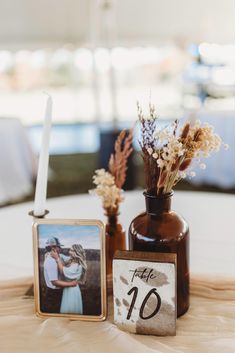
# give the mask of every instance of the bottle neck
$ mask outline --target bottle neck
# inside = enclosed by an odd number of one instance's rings
[[[109,224],[114,226],[115,225],[118,223],[118,216],[115,214],[110,214],[112,215],[108,215],[108,222]]]
[[[111,227],[115,227],[118,223],[118,217],[119,213],[117,209],[116,212],[106,212],[106,214],[105,214],[107,217],[107,224],[111,226]]]
[[[147,214],[152,215],[158,215],[164,212],[169,212],[171,209],[171,200],[173,193],[173,192],[165,194],[159,195],[152,194],[147,192],[144,192],[145,199],[146,205],[146,210]]]

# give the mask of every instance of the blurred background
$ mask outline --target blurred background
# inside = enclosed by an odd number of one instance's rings
[[[214,125],[216,130],[230,147],[228,151],[221,151],[207,161],[207,170],[198,170],[196,178],[182,181],[176,188],[186,190],[202,190],[235,193],[235,162],[233,153],[235,141],[235,33],[234,22],[235,2],[231,0],[181,0],[175,1],[145,0],[40,0],[0,0],[0,145],[1,157],[0,180],[0,206],[33,199],[46,97],[42,91],[48,91],[53,99],[53,124],[50,151],[50,167],[48,191],[48,197],[87,192],[92,186],[92,176],[95,169],[106,165],[119,129],[132,127],[137,117],[136,108],[137,99],[146,111],[150,100],[155,104],[163,126],[176,119],[199,119]],[[130,161],[126,189],[144,188],[144,183],[141,158],[139,154],[138,137],[134,142],[134,153]]]

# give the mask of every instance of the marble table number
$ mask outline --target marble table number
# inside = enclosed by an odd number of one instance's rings
[[[113,262],[113,286],[114,308],[114,323],[121,329],[132,333],[164,336],[176,334],[176,254],[170,254],[130,251],[118,251],[115,255]]]

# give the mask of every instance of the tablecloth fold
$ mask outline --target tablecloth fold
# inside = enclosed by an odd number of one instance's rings
[[[60,353],[64,352],[75,353],[126,353],[130,352],[139,353],[151,353],[155,352],[172,353],[188,352],[193,353],[215,353],[219,352],[230,353],[235,352],[235,280],[196,276],[191,279],[191,306],[187,314],[177,320],[177,335],[173,337],[162,337],[135,335],[120,331],[112,322],[112,301],[109,297],[109,315],[107,321],[99,323],[72,321],[62,318],[51,318],[44,320],[34,316],[34,299],[24,295],[33,279],[29,278],[0,282],[0,353],[24,353],[29,352],[37,353],[41,352]]]

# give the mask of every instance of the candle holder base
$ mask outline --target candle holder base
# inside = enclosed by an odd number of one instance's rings
[[[45,216],[49,214],[49,210],[45,210],[44,214],[39,216],[37,216],[35,215],[33,210],[32,210],[27,214],[33,217],[34,218],[39,218],[40,219],[45,218]]]
[[[45,218],[45,216],[49,214],[49,210],[45,210],[44,214],[39,216],[37,216],[34,214],[34,210],[31,210],[28,214],[28,215],[33,217],[35,219],[41,219]],[[25,294],[26,299],[28,297],[34,297],[34,285],[32,284],[27,290]]]

